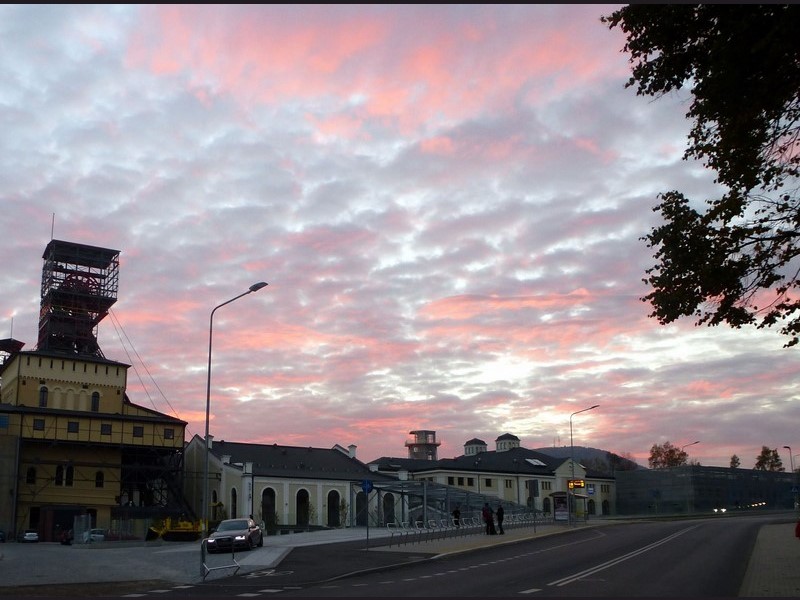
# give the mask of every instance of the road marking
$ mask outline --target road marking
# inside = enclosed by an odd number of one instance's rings
[[[541,591],[541,589],[539,588],[533,588],[526,590],[518,592],[521,594],[528,594],[535,593]]]
[[[561,586],[569,584],[628,560],[671,541],[684,534],[700,526],[699,524],[677,532],[667,537],[648,545],[590,568],[583,571],[555,581],[548,583],[549,586]]]

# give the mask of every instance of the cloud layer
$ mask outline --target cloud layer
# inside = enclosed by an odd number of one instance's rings
[[[409,430],[436,429],[442,457],[459,455],[465,440],[514,433],[528,447],[570,444],[570,414],[597,403],[601,408],[573,419],[574,443],[630,454],[644,465],[653,443],[697,444],[689,456],[707,465],[726,465],[735,452],[749,468],[763,445],[779,449],[787,466],[800,415],[796,357],[775,331],[696,328],[688,321],[665,327],[649,319],[642,276],[654,259],[641,239],[656,222],[656,194],[678,188],[701,199],[715,195],[712,172],[682,159],[688,128],[685,93],[651,101],[623,88],[630,74],[620,32],[607,30],[598,20],[614,6],[505,5],[373,6],[0,6],[0,188],[4,285],[0,333],[36,345],[42,250],[52,237],[121,250],[120,299],[98,332],[105,356],[131,364],[129,393],[134,401],[186,419],[192,434],[204,431],[210,310],[264,279],[270,286],[217,311],[214,319],[211,433],[221,440],[324,446],[357,444],[360,459],[402,454]]]

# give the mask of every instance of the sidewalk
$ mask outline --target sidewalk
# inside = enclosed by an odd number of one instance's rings
[[[795,523],[765,525],[760,530],[739,595],[741,597],[800,597],[800,540],[794,536]]]

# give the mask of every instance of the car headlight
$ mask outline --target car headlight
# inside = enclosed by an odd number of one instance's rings
[[[235,540],[238,541],[244,541],[246,538],[247,537],[243,534],[239,534],[235,536]]]

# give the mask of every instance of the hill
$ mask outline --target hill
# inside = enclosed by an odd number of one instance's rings
[[[634,470],[645,468],[632,460],[609,451],[590,447],[574,446],[574,459],[589,470],[604,474],[611,475],[616,471]],[[559,447],[547,447],[533,449],[536,451],[557,458],[569,458],[573,450],[569,445]]]

